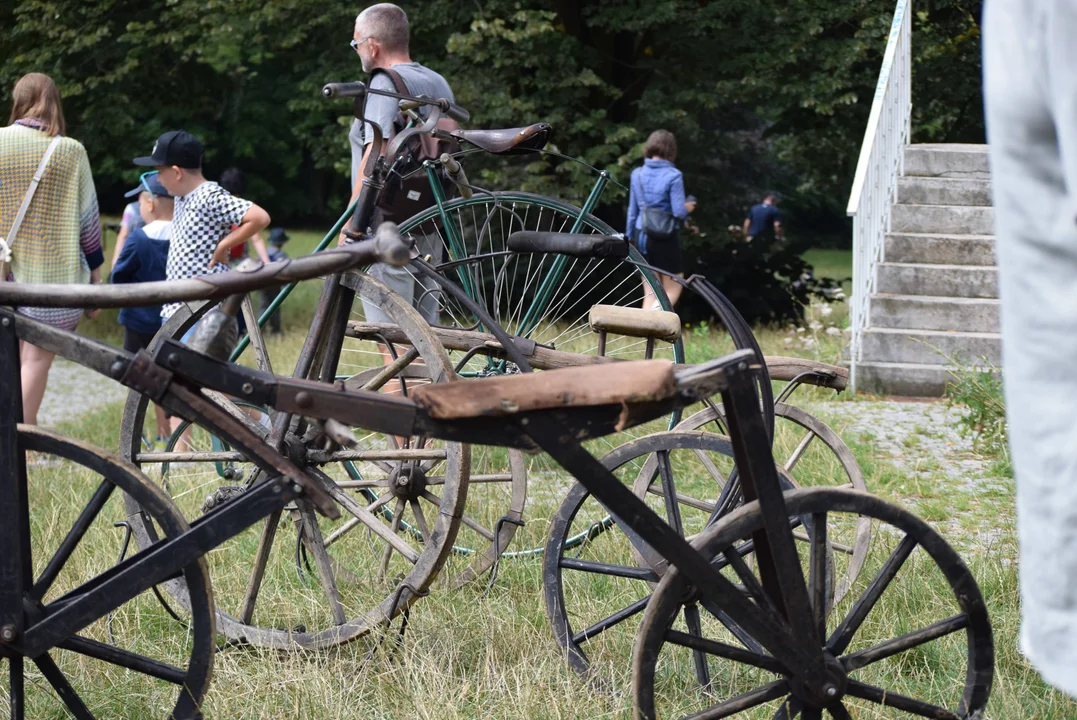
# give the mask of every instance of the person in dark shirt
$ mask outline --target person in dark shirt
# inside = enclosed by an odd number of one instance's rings
[[[172,197],[152,172],[143,176],[139,186],[126,195],[138,195],[139,211],[144,224],[129,233],[113,267],[110,281],[115,284],[160,281],[165,280],[174,206]],[[118,322],[124,327],[124,349],[133,353],[148,346],[161,325],[161,305],[121,309]],[[163,442],[171,433],[170,424],[162,408],[155,406],[157,419],[157,442]]]
[[[749,212],[744,222],[743,231],[746,241],[751,243],[756,237],[770,241],[777,240],[783,240],[783,232],[780,212],[777,206],[778,198],[776,193],[771,192],[767,194],[762,203],[753,206]]]

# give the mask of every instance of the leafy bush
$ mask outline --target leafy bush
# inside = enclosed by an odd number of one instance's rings
[[[805,308],[815,297],[829,303],[840,298],[840,279],[814,277],[811,266],[801,256],[802,248],[790,243],[745,242],[737,232],[710,234],[705,237],[686,234],[681,235],[685,259],[685,275],[701,274],[725,294],[750,324],[776,325],[789,322],[798,324],[803,323]],[[685,320],[692,322],[709,317],[709,308],[691,293],[685,293],[677,309]]]
[[[967,364],[948,356],[952,378],[946,389],[948,407],[961,406],[967,409],[961,420],[959,429],[963,437],[971,436],[976,451],[997,460],[996,470],[1007,475],[1012,475],[1007,437],[1007,428],[1001,370],[983,357],[977,365]]]

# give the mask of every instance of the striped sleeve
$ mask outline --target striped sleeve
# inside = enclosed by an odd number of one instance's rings
[[[78,172],[79,212],[79,238],[82,251],[86,257],[88,266],[92,270],[101,266],[104,261],[100,215],[92,173],[88,158],[84,150],[82,150]]]

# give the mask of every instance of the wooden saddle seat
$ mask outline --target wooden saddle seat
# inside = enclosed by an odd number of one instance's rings
[[[830,388],[840,392],[846,388],[848,381],[848,369],[838,366],[807,359],[781,356],[768,356],[764,358],[771,380],[788,381],[796,379],[803,383]]]
[[[450,420],[486,416],[503,416],[530,411],[563,408],[659,402],[670,399],[677,393],[677,385],[673,363],[665,360],[639,360],[479,379],[426,385],[413,389],[409,397],[425,410],[430,417],[440,420]]]
[[[589,312],[589,323],[592,330],[598,333],[603,332],[635,337],[661,340],[672,343],[679,338],[681,330],[680,317],[674,312],[642,309],[610,305],[594,305]]]

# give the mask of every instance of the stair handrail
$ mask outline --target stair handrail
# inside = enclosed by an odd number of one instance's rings
[[[909,143],[911,119],[911,33],[912,27],[911,0],[897,0],[895,10],[847,208],[847,215],[853,218],[853,280],[849,299],[851,336],[849,385],[854,393],[857,387],[857,364],[862,360],[862,339],[869,320],[871,296],[875,289],[876,267],[882,258],[885,236],[890,226],[890,210],[896,194],[897,180],[901,174],[905,148]]]

